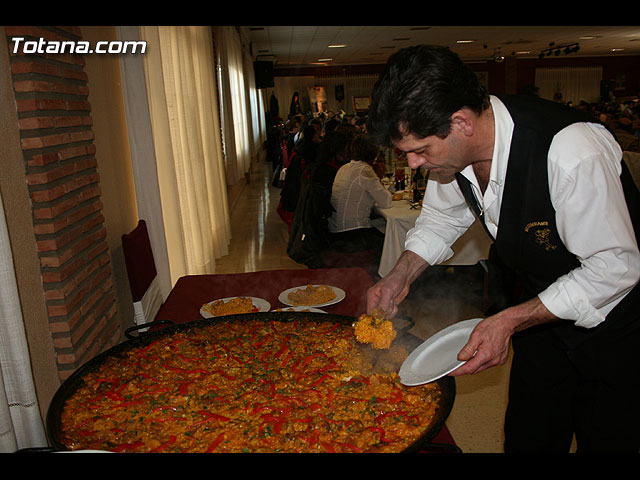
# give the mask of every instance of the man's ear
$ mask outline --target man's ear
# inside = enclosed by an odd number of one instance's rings
[[[466,136],[472,136],[475,128],[475,123],[471,113],[468,109],[460,109],[452,114],[450,118],[451,120],[451,128]]]

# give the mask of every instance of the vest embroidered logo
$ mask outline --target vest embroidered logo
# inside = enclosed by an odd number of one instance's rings
[[[551,230],[548,227],[548,221],[540,221],[536,222],[532,222],[526,225],[524,230],[527,234],[531,229],[535,236],[535,242],[545,248],[545,251],[552,251],[558,248],[557,246],[552,244],[549,237],[550,237]],[[546,227],[548,228],[535,228],[537,227]]]

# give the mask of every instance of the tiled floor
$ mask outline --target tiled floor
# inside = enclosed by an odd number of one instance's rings
[[[271,164],[259,162],[254,168],[250,181],[232,208],[232,239],[229,254],[217,261],[215,270],[219,273],[230,273],[278,269],[294,269],[307,268],[290,259],[286,253],[288,234],[287,228],[276,212],[280,191],[270,185]],[[480,267],[458,267],[454,268],[432,267],[414,284],[410,294],[401,307],[401,314],[413,318],[417,325],[410,331],[425,340],[440,329],[458,321],[481,316],[483,275]],[[458,445],[465,453],[502,453],[502,435],[503,417],[506,405],[506,393],[508,374],[508,365],[497,367],[473,376],[460,377],[456,379],[457,394],[453,409],[447,421],[447,425]]]

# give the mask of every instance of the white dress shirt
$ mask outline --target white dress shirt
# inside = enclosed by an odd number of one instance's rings
[[[620,183],[622,151],[611,134],[602,126],[589,123],[577,123],[564,128],[553,138],[548,155],[548,170],[550,197],[555,210],[558,232],[567,249],[577,256],[582,265],[562,276],[538,295],[545,307],[558,318],[574,321],[576,325],[590,328],[602,322],[606,316],[636,284],[640,276],[640,255]],[[475,218],[453,178],[440,178],[432,172],[427,186],[422,211],[413,229],[408,232],[405,248],[419,255],[431,265],[439,264],[452,256],[451,246],[473,222]],[[489,230],[495,239],[498,231],[500,209],[512,135],[514,126],[509,112],[500,100],[492,96],[491,100],[495,121],[495,143],[488,186],[483,196],[471,165],[461,172],[471,183]]]
[[[328,218],[329,230],[334,233],[363,228],[371,227],[370,217],[372,209],[376,204],[381,208],[390,208],[392,204],[392,194],[384,188],[371,165],[365,162],[353,160],[339,168],[332,187],[331,202],[336,211]]]

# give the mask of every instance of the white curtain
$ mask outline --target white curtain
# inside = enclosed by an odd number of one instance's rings
[[[31,372],[30,361],[16,281],[11,248],[6,225],[2,200],[0,196],[0,453],[10,453],[22,448],[46,447],[47,443],[45,432],[39,409]]]
[[[557,93],[561,93],[563,102],[572,102],[575,106],[581,101],[585,101],[589,103],[597,103],[600,99],[600,83],[602,79],[602,67],[568,67],[566,68],[536,68],[535,75],[535,85],[539,88],[538,93],[541,98],[552,100]]]
[[[158,179],[172,283],[182,275],[215,273],[215,258],[228,254],[230,235],[230,221],[227,196],[224,161],[221,144],[212,35],[210,27],[202,26],[140,26],[140,37],[147,42],[147,54],[143,56],[151,122],[156,155]]]
[[[232,185],[243,179],[246,173],[250,170],[252,157],[255,153],[251,122],[251,100],[249,96],[248,80],[253,74],[253,70],[246,71],[246,64],[238,31],[232,26],[215,27],[217,51],[219,58],[219,70],[221,89],[221,102],[224,121],[223,122],[226,160],[227,184]]]

